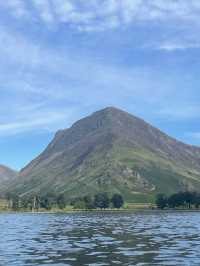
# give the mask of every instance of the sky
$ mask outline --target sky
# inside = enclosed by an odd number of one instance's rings
[[[194,0],[56,0],[8,0],[0,2],[0,164],[4,164],[16,169],[21,169],[41,152],[52,139],[57,130],[69,127],[77,120],[95,111],[108,106],[115,106],[142,118],[177,139],[193,145],[200,145],[200,80],[200,0]]]

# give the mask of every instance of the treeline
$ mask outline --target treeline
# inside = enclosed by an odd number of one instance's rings
[[[44,196],[38,196],[38,195],[30,197],[20,197],[16,195],[7,195],[8,208],[16,211],[21,210],[25,210],[38,211],[42,209],[47,210],[55,209],[59,209],[64,210],[68,205],[75,209],[83,209],[87,210],[98,209],[106,209],[110,207],[119,209],[124,205],[124,201],[123,197],[119,194],[115,194],[110,198],[107,193],[97,193],[94,197],[90,196],[86,196],[79,198],[74,199],[70,201],[66,198],[64,194],[58,195],[57,196],[53,194],[48,194]]]
[[[41,209],[50,210],[53,208],[63,209],[65,208],[67,203],[66,199],[64,195],[60,195],[56,196],[53,194],[49,194],[42,196],[34,195],[36,196],[28,197],[19,197],[21,196],[10,194],[12,195],[7,195],[6,200],[7,198],[8,204],[8,208],[14,210],[14,211],[23,210],[31,210],[38,211]]]
[[[168,208],[172,209],[177,208],[182,208],[189,209],[194,208],[198,209],[200,206],[200,193],[194,192],[184,191],[186,192],[180,192],[170,195],[172,196],[167,196],[163,194],[158,194],[156,198],[156,204],[157,208],[162,209]]]
[[[113,208],[119,209],[124,205],[124,201],[123,197],[119,194],[115,194],[110,198],[107,193],[99,193],[94,196],[95,197],[86,196],[82,198],[76,199],[71,203],[74,207],[76,209],[106,209],[110,207]]]

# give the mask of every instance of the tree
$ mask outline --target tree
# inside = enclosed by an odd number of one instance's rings
[[[40,204],[41,207],[46,209],[48,210],[52,209],[53,206],[56,206],[57,202],[56,201],[56,197],[53,193],[50,193],[46,194],[47,195],[41,197]]]
[[[83,210],[87,208],[86,207],[85,202],[83,198],[77,198],[73,200],[73,205],[74,209],[79,209]]]
[[[63,209],[66,207],[66,199],[64,195],[65,194],[62,194],[57,197],[57,202],[58,208]]]
[[[187,191],[185,192],[183,192],[184,197],[185,201],[186,204],[189,209],[190,209],[192,204],[194,203],[195,197],[195,193],[194,193]]]
[[[109,207],[109,205],[110,201],[108,196],[107,193],[100,193],[96,195],[95,194],[94,204],[96,208],[105,209]]]
[[[85,203],[85,208],[88,209],[94,209],[95,208],[94,203],[94,202],[91,196],[85,196],[83,199]]]
[[[29,201],[29,206],[32,211],[38,211],[40,208],[40,197],[37,195],[36,195],[32,196],[32,197]]]
[[[200,205],[200,194],[198,193],[196,193],[195,196],[194,202],[195,208],[197,208],[198,209]]]
[[[5,197],[8,201],[8,207],[9,209],[13,209],[13,198],[16,196],[12,193],[8,193],[10,192],[6,193]]]
[[[111,199],[111,201],[113,205],[113,207],[118,209],[122,207],[124,203],[123,197],[119,194],[114,194]]]
[[[15,211],[19,210],[21,208],[22,202],[20,198],[17,194],[13,193],[8,193],[4,196],[6,196],[6,198],[9,202],[9,208],[10,208]]]
[[[12,205],[12,209],[15,211],[19,210],[20,208],[20,198],[18,196],[14,196],[12,200],[13,201]]]
[[[167,197],[163,194],[158,194],[156,197],[156,204],[159,209],[165,209],[163,208],[167,207]]]
[[[168,198],[168,204],[170,208],[174,208],[182,206],[186,205],[185,204],[185,198],[184,193],[180,192],[179,193],[173,194]]]
[[[29,209],[30,208],[31,210],[32,206],[30,198],[26,197],[25,196],[22,200],[22,201],[21,205],[23,209]]]
[[[161,194],[158,195],[156,201],[157,206],[162,209],[166,207],[167,206],[170,208],[176,208],[180,207],[189,208],[189,209],[195,206],[195,208],[199,208],[200,202],[200,194],[196,193],[198,192],[184,191],[186,192],[180,192],[173,194],[167,198],[165,195]]]

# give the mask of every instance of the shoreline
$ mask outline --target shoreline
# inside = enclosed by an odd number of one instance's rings
[[[156,208],[151,208],[153,209],[147,208],[133,208],[131,209],[102,209],[104,210],[99,209],[85,210],[86,209],[68,210],[61,210],[39,211],[31,211],[21,210],[17,211],[9,210],[0,210],[0,214],[6,214],[4,213],[11,214],[54,214],[64,214],[83,213],[109,213],[132,212],[138,212],[142,211],[149,212],[159,212],[163,213],[172,212],[200,212],[200,209],[167,209],[163,210]]]

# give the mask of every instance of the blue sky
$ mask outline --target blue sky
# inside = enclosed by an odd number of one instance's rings
[[[96,110],[109,106],[116,106],[143,118],[157,127],[180,140],[196,145],[200,145],[200,126],[198,122],[200,117],[200,74],[200,34],[200,4],[199,0],[86,0],[8,0],[0,2],[0,120],[0,163],[19,169],[24,166],[44,149],[58,129],[69,127],[72,123]]]

